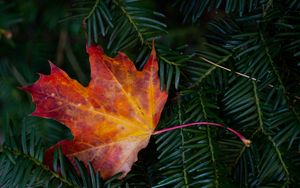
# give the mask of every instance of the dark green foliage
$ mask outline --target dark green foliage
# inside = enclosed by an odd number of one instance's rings
[[[40,3],[36,1],[0,1],[0,161],[0,187],[221,187],[300,187],[300,75],[300,0],[190,0],[175,1],[97,0],[51,1]],[[140,152],[139,159],[125,179],[121,181],[117,179],[118,175],[104,182],[100,177],[100,172],[95,172],[91,165],[86,166],[76,159],[69,161],[62,153],[60,149],[54,152],[54,159],[51,168],[44,164],[44,153],[47,148],[62,139],[72,139],[70,132],[62,125],[50,120],[27,116],[35,109],[29,97],[17,87],[33,83],[37,78],[36,72],[49,73],[47,59],[51,60],[83,84],[87,84],[89,80],[89,67],[85,50],[85,44],[100,44],[108,54],[115,56],[121,49],[135,62],[138,69],[142,69],[152,48],[153,38],[159,63],[159,73],[162,89],[166,88],[170,94],[157,130],[185,123],[200,121],[216,122],[239,131],[252,141],[251,147],[247,148],[237,137],[223,129],[212,127],[197,126],[172,131],[153,137],[146,149]]]
[[[213,11],[219,12],[223,11],[227,14],[234,14],[240,17],[243,16],[248,13],[260,12],[260,14],[270,7],[271,6],[272,6],[273,1],[263,0],[251,0],[247,1],[243,0],[182,0],[177,0],[174,4],[174,5],[179,7],[180,12],[182,12],[184,16],[183,22],[187,22],[190,21],[193,23],[198,22],[201,17],[204,14]],[[288,4],[291,5],[293,3],[295,4],[297,2],[292,2]]]
[[[36,124],[42,125],[41,121],[37,122],[29,118],[25,118],[20,127],[10,123],[7,118],[3,127],[4,139],[5,141],[1,147],[0,164],[0,176],[1,174],[0,183],[0,187],[110,187],[112,183],[116,185],[118,175],[105,182],[100,178],[99,172],[95,172],[93,168],[89,163],[88,168],[80,161],[74,158],[75,168],[67,158],[62,153],[61,149],[59,149],[54,152],[53,159],[52,169],[51,169],[43,164],[45,147],[41,135],[39,135],[36,127],[32,127]]]

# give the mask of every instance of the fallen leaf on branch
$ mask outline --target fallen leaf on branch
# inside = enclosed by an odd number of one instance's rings
[[[89,84],[86,88],[76,81],[72,79],[63,71],[50,62],[51,70],[50,75],[44,75],[40,74],[40,78],[33,85],[22,88],[32,94],[32,98],[36,105],[36,108],[32,115],[41,117],[54,119],[66,125],[71,131],[74,137],[74,140],[63,140],[49,149],[48,156],[57,146],[61,146],[64,154],[70,158],[76,157],[86,163],[90,161],[96,171],[100,171],[102,177],[106,179],[114,175],[119,172],[123,173],[122,177],[126,176],[134,162],[137,161],[137,154],[142,148],[146,147],[153,132],[160,118],[161,112],[167,99],[167,95],[166,91],[161,91],[158,73],[158,65],[154,46],[148,60],[142,71],[137,71],[134,65],[124,53],[119,53],[114,59],[105,55],[101,47],[97,46],[91,46],[86,48],[89,56],[91,71],[91,79]]]

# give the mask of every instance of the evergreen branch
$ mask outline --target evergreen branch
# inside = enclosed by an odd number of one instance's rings
[[[272,145],[274,148],[281,164],[283,168],[286,175],[286,179],[287,177],[286,182],[289,183],[290,183],[290,174],[288,170],[287,166],[284,161],[281,153],[278,147],[274,141],[273,140],[271,136],[268,136],[268,140],[272,143]]]
[[[14,150],[4,145],[3,148],[2,146],[4,152],[8,152],[14,154],[14,156],[19,156],[23,158],[24,160],[28,160],[32,162],[36,166],[40,168],[44,171],[51,175],[51,177],[53,177],[61,182],[62,182],[69,186],[76,187],[78,186],[73,185],[71,182],[66,179],[62,177],[58,174],[52,171],[41,162],[33,157],[29,155],[19,151],[20,150]]]
[[[258,95],[256,84],[254,81],[252,81],[254,94],[255,102],[258,116],[259,126],[261,130],[263,133],[263,134],[267,135],[267,134],[264,128],[263,121],[263,114],[261,108],[260,101]]]
[[[204,116],[204,119],[207,120],[208,118],[207,111],[206,113],[204,102],[202,98],[202,94],[200,92],[199,94],[199,98],[201,106],[202,112]]]
[[[273,148],[274,148],[278,158],[285,173],[287,178],[287,182],[289,182],[289,172],[285,163],[283,160],[282,155],[279,149],[276,144],[273,140],[271,136],[267,133],[264,127],[263,118],[263,113],[261,107],[260,101],[258,96],[257,87],[255,81],[252,81],[254,94],[255,102],[257,110],[259,123],[259,128],[262,133],[266,136],[267,136],[268,140],[272,143]],[[257,130],[253,135],[257,133]]]
[[[158,58],[171,65],[178,66],[180,65],[178,64],[173,61],[171,61],[166,58],[160,54],[159,53],[157,54]]]
[[[271,123],[273,124],[273,128],[278,130],[276,134],[273,138],[274,142],[279,146],[283,143],[288,143],[288,150],[291,149],[292,145],[299,135],[300,133],[299,124],[300,126],[300,120],[297,111],[293,106],[291,107],[285,106],[284,108],[279,110],[271,119]]]
[[[179,64],[174,61],[166,59],[168,58],[166,57],[165,57],[158,52],[156,52],[156,54],[158,58],[159,59],[160,59],[165,62],[169,64],[170,65],[177,66],[175,67],[181,66]],[[148,42],[146,46],[149,47],[147,48],[151,50],[154,46],[153,45],[149,45],[151,44],[149,43]]]
[[[198,79],[198,77],[197,77],[194,83],[191,84],[191,86],[189,86],[189,90],[190,89],[197,86],[202,83],[202,81],[209,77],[214,71],[218,67],[224,67],[219,64],[221,64],[227,61],[232,55],[230,54],[223,57],[219,60],[218,59],[217,63],[213,63],[213,62],[203,57],[200,57],[204,62],[209,61],[207,62],[214,66],[212,66],[207,69],[203,70],[200,71],[203,72]],[[192,70],[187,70],[192,72],[194,71]],[[195,64],[198,64],[198,62],[195,62]],[[190,62],[194,62],[193,60]]]
[[[180,128],[181,144],[181,150],[182,166],[183,167],[182,170],[184,178],[184,184],[185,188],[189,188],[189,183],[187,175],[185,163],[186,163],[185,156],[185,152],[184,145],[185,141],[183,131],[185,130],[181,129]],[[184,123],[183,122],[182,119],[181,108],[181,104],[179,99],[177,99],[178,109],[178,119],[180,124]]]
[[[212,164],[213,162],[214,178],[214,184],[216,188],[219,188],[219,181],[218,168],[217,168],[215,155],[214,148],[213,143],[212,145],[211,132],[210,127],[207,127],[206,130],[208,141],[209,148],[211,156]],[[203,98],[202,100],[202,95],[203,94],[199,93],[199,99],[201,104],[202,110],[204,117],[205,120],[209,119],[208,118],[204,103]]]
[[[216,164],[216,160],[215,156],[214,147],[212,144],[211,133],[210,127],[207,127],[207,131],[206,129],[208,141],[209,147],[211,158],[213,164],[214,176],[215,177],[214,180],[214,184],[216,188],[219,188],[220,187],[219,178],[219,174],[218,169]],[[249,147],[248,145],[247,147]]]
[[[268,47],[262,32],[261,30],[259,33],[263,46],[269,62],[272,68],[274,74],[275,74],[280,85],[281,86],[284,88],[283,85],[284,87],[284,85],[278,72],[276,69],[275,65],[274,64],[273,58],[271,56],[269,52],[269,47]]]
[[[96,1],[93,7],[89,13],[88,14],[88,15],[84,17],[84,21],[85,21],[90,18],[95,11],[98,6],[100,2],[100,0],[96,0]]]
[[[113,49],[114,53],[129,47],[138,46],[146,46],[146,41],[155,36],[155,34],[157,38],[161,33],[167,32],[164,28],[167,26],[160,21],[153,18],[160,17],[164,16],[161,14],[157,14],[144,8],[139,7],[140,4],[139,1],[121,1],[116,0],[112,1],[114,6],[112,7],[113,11],[113,16],[115,27],[108,30],[109,36],[109,40],[107,46],[108,49]]]
[[[138,36],[138,37],[142,44],[144,44],[144,39],[142,34],[139,30],[136,24],[131,17],[127,12],[125,8],[118,2],[116,1],[118,0],[113,0],[113,3],[119,7],[122,12],[126,17],[133,27],[136,32]]]
[[[156,48],[156,56],[159,62],[160,68],[159,66],[159,71],[161,90],[162,90],[166,87],[167,92],[168,92],[171,84],[172,79],[174,78],[174,81],[175,89],[178,89],[178,86],[180,81],[181,69],[184,65],[183,63],[184,63],[191,59],[195,54],[191,54],[183,55],[178,49],[165,49],[168,48],[162,45],[158,44],[157,44],[155,48]],[[151,51],[154,47],[154,38],[153,40],[152,47],[149,42],[145,44],[145,48],[147,48]],[[146,63],[146,59],[142,61]]]
[[[246,13],[253,13],[253,14],[258,12],[263,11],[264,15],[270,9],[273,1],[272,0],[266,1],[247,1],[225,0],[212,1],[208,0],[177,0],[174,4],[174,5],[179,7],[179,11],[183,14],[183,22],[187,22],[189,21],[193,23],[194,23],[198,22],[205,12],[207,11],[209,12],[216,9],[219,10],[219,9],[223,10],[226,14],[234,13],[238,13],[237,17],[241,17]],[[189,18],[190,20],[187,19]]]
[[[238,155],[234,161],[233,166],[236,166],[240,159],[244,153],[247,147],[244,145],[240,151]]]
[[[201,76],[197,83],[194,84],[196,85],[197,84],[198,85],[199,84],[207,77],[217,68],[217,66],[213,66],[207,70],[204,75]]]

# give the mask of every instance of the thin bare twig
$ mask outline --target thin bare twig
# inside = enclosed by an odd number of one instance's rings
[[[201,59],[208,63],[220,68],[229,72],[232,72],[240,76],[250,79],[254,81],[261,82],[261,81],[255,78],[254,78],[242,73],[233,71],[230,69],[223,66],[217,64],[203,57],[200,57]],[[272,84],[268,84],[268,86],[273,88],[274,86]]]
[[[230,69],[215,63],[203,57],[199,57],[203,60],[208,63],[220,68],[229,72],[232,72],[236,74],[245,78],[250,79],[257,82],[261,82],[261,80],[259,80],[255,78],[254,78],[242,73],[233,71]],[[300,97],[298,96],[293,96],[295,99],[300,100]],[[274,85],[270,84],[268,84],[269,87],[274,88]],[[289,94],[287,91],[286,94]]]

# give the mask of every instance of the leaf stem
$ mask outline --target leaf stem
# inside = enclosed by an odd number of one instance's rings
[[[183,124],[168,128],[162,129],[163,130],[154,131],[152,135],[155,135],[160,134],[165,132],[169,132],[169,131],[178,129],[183,128],[184,128],[197,125],[202,125],[211,126],[220,127],[224,128],[233,133],[240,138],[240,140],[246,145],[244,146],[250,147],[251,141],[245,138],[242,134],[235,130],[231,128],[225,126],[221,124],[209,122],[195,122],[191,123]]]

